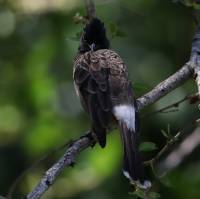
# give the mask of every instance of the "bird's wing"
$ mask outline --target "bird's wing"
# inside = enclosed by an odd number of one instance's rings
[[[104,147],[106,143],[106,131],[109,122],[111,110],[112,109],[110,97],[109,79],[109,69],[107,66],[106,60],[99,55],[97,50],[97,52],[89,52],[79,56],[75,61],[74,72],[74,81],[80,97],[83,106],[85,110],[89,113],[92,124],[92,128],[93,132],[96,136],[101,146]]]

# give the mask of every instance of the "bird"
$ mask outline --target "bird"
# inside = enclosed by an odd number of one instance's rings
[[[106,145],[106,136],[108,131],[115,125],[119,126],[123,149],[124,156],[123,157],[123,174],[129,179],[131,183],[143,189],[148,189],[151,185],[150,181],[145,179],[143,166],[138,147],[139,143],[139,116],[137,104],[133,91],[131,82],[128,77],[127,67],[121,57],[114,51],[110,49],[110,43],[107,37],[104,23],[99,18],[95,17],[88,21],[83,29],[77,54],[74,60],[73,75],[75,88],[77,95],[80,99],[83,108],[88,114],[91,121],[91,131],[93,136],[103,149]]]

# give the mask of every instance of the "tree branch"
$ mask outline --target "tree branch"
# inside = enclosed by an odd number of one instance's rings
[[[32,192],[28,194],[26,198],[29,199],[37,199],[41,197],[46,191],[54,182],[59,174],[63,171],[66,166],[73,166],[75,163],[75,157],[82,151],[95,143],[94,139],[90,136],[90,133],[87,133],[86,135],[73,142],[62,157],[48,170],[47,170],[39,183]]]
[[[155,88],[140,98],[138,100],[139,109],[145,108],[144,107],[152,104],[170,92],[186,82],[192,75],[193,73],[193,71],[188,63],[186,63],[182,68],[165,80],[157,85]]]
[[[197,30],[192,42],[192,46],[190,62],[191,67],[194,69],[194,75],[195,77],[198,90],[199,97],[200,95],[200,22],[197,29]]]
[[[178,111],[178,109],[180,105],[181,104],[186,101],[187,101],[191,104],[193,104],[200,100],[199,97],[198,93],[194,93],[196,94],[189,94],[184,97],[181,99],[173,103],[162,108],[158,110],[152,111],[154,112],[147,113],[141,116],[141,118],[145,118],[159,113],[166,113]]]
[[[95,17],[96,16],[96,12],[94,0],[85,0],[86,10],[88,19],[89,18],[90,19]]]

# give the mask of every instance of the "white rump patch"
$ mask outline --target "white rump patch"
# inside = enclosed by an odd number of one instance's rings
[[[118,105],[113,108],[113,113],[117,119],[117,120],[121,121],[125,123],[128,129],[136,131],[135,130],[135,107],[132,105]]]

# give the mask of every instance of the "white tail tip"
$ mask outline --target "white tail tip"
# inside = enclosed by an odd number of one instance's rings
[[[139,180],[135,181],[132,179],[131,178],[128,172],[127,171],[123,171],[123,173],[125,176],[126,177],[130,180],[131,184],[135,185],[136,186],[141,189],[147,189],[151,188],[152,185],[150,181],[149,180],[145,180],[144,183],[141,183]]]

